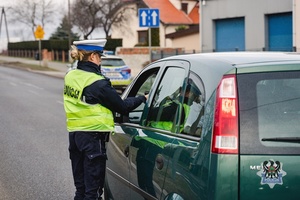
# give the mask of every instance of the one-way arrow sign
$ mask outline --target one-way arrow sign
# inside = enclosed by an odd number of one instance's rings
[[[155,27],[159,27],[160,20],[159,17],[159,9],[150,9],[142,8],[144,9],[139,9],[139,27],[149,27],[153,28]]]

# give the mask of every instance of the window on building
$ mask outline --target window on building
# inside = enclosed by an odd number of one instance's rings
[[[181,3],[181,10],[187,14],[188,12],[188,4],[186,3]]]
[[[138,43],[141,44],[146,44],[147,43],[148,35],[148,31],[146,30],[144,31],[138,31]]]

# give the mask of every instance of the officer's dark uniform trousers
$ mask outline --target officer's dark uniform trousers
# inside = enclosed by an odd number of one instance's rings
[[[91,132],[85,132],[82,131],[78,132],[69,132],[69,147],[70,157],[72,165],[72,169],[76,190],[74,200],[96,200],[101,199],[102,189],[104,185],[106,162],[107,158],[105,145],[108,140],[109,133]]]

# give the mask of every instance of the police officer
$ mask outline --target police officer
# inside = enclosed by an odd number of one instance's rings
[[[78,64],[77,68],[68,72],[65,77],[64,94],[64,108],[66,113],[67,123],[67,127],[69,134],[69,149],[73,175],[76,190],[74,200],[101,199],[102,191],[104,184],[107,155],[106,154],[106,142],[108,142],[109,135],[114,129],[114,123],[113,112],[125,114],[139,106],[142,103],[146,101],[147,96],[132,97],[122,100],[117,92],[112,86],[108,78],[104,77],[101,73],[101,57],[106,40],[86,40],[82,41],[75,41],[72,46],[71,56],[74,60],[78,60]]]

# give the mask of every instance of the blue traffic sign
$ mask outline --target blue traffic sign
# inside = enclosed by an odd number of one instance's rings
[[[141,8],[143,9],[139,9],[139,27],[149,27],[153,28],[155,27],[159,27],[160,22],[159,13],[159,9],[153,9]]]

